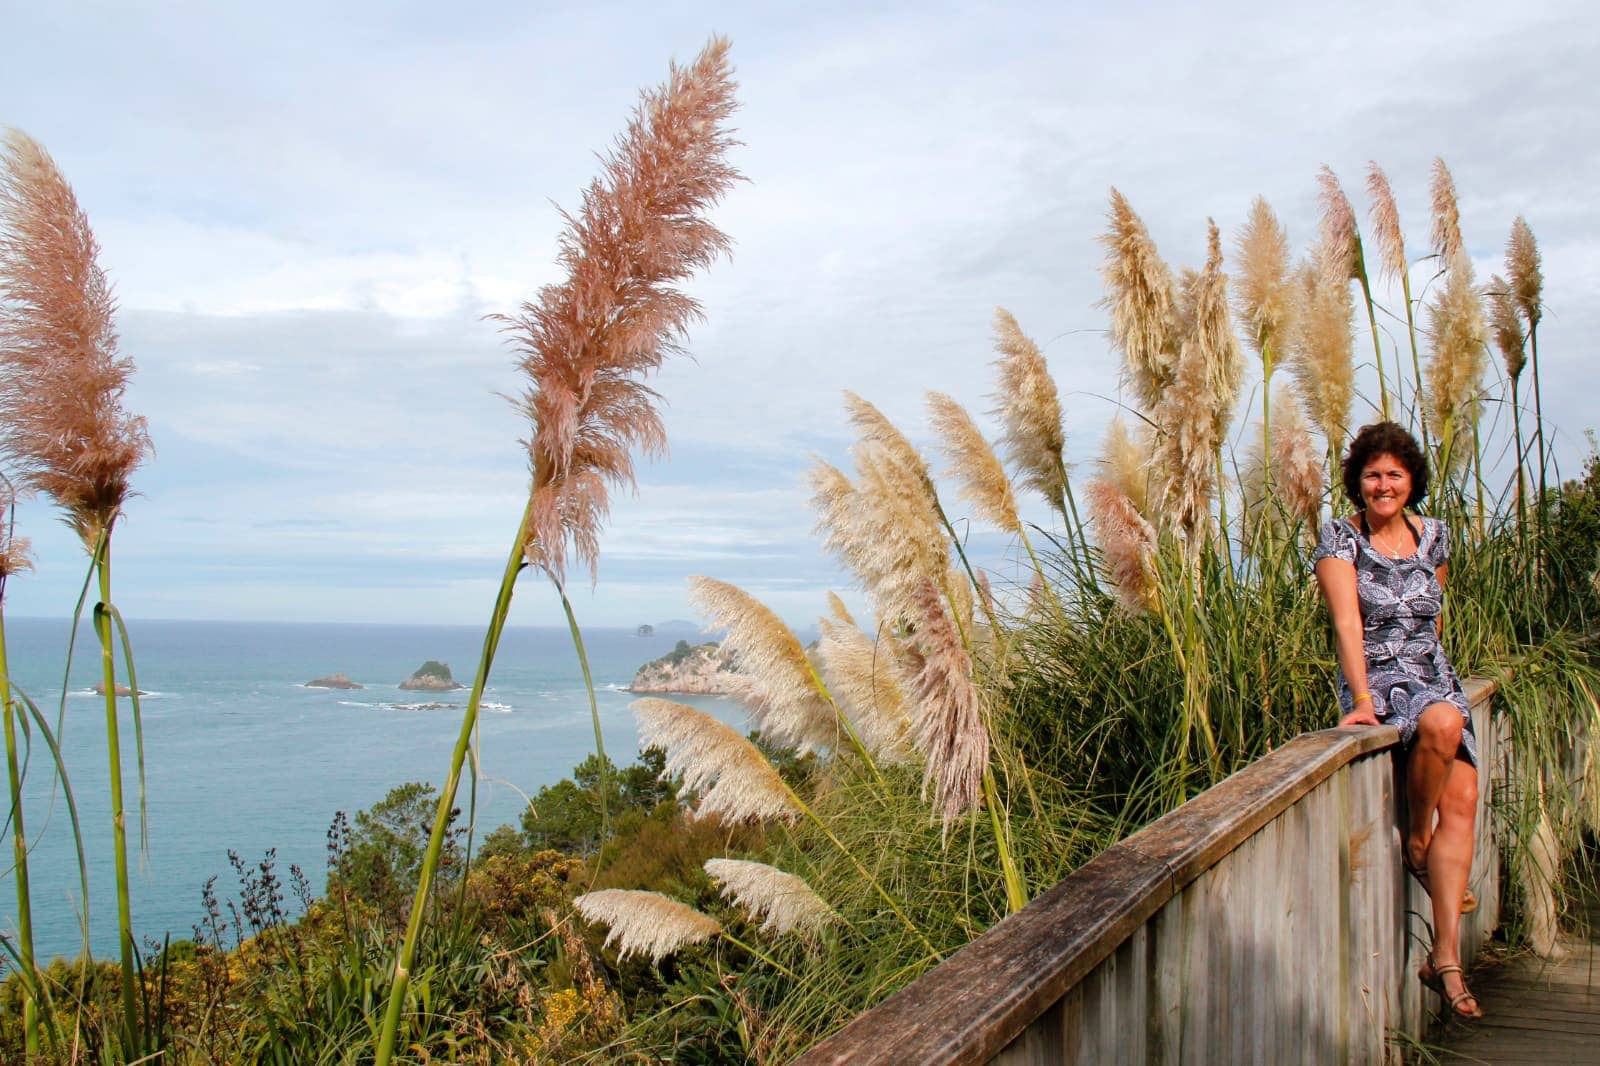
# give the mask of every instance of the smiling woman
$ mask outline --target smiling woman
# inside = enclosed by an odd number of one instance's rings
[[[1354,438],[1343,464],[1344,488],[1357,513],[1324,524],[1316,555],[1316,572],[1333,618],[1340,669],[1341,726],[1395,724],[1406,747],[1408,833],[1403,854],[1406,868],[1433,897],[1435,944],[1419,978],[1446,998],[1456,1014],[1473,1019],[1483,1014],[1462,979],[1459,939],[1460,914],[1477,906],[1467,887],[1477,812],[1477,750],[1465,693],[1441,645],[1443,599],[1449,560],[1447,529],[1439,519],[1408,517],[1404,510],[1425,498],[1429,477],[1426,461],[1413,437],[1396,423],[1382,422],[1364,427]]]

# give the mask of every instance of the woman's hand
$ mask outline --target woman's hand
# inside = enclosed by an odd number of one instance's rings
[[[1373,711],[1370,707],[1358,707],[1342,717],[1339,724],[1341,727],[1352,726],[1376,726],[1381,724]]]

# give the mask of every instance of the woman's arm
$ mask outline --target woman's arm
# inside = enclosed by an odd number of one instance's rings
[[[1316,563],[1317,578],[1329,606],[1335,632],[1338,660],[1345,679],[1356,697],[1368,692],[1364,648],[1364,630],[1360,614],[1355,566],[1337,557],[1324,557]],[[1368,698],[1358,699],[1351,712],[1341,719],[1340,726],[1355,724],[1379,725],[1369,693]]]

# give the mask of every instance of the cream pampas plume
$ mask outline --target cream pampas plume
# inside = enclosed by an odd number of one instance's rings
[[[1456,257],[1464,251],[1457,195],[1452,175],[1442,159],[1436,157],[1432,166],[1430,182],[1431,204],[1433,219],[1431,237],[1434,249],[1440,260],[1440,269],[1451,269]]]
[[[1506,251],[1507,274],[1510,282],[1509,289],[1530,330],[1536,329],[1542,317],[1542,289],[1543,281],[1540,255],[1534,235],[1523,217],[1518,216],[1513,223]]]
[[[931,475],[926,461],[899,429],[876,406],[853,392],[846,390],[844,394],[847,418],[858,433],[860,442],[877,447],[892,458],[895,463],[931,485]]]
[[[1121,417],[1113,417],[1107,428],[1101,459],[1102,477],[1127,498],[1137,513],[1142,516],[1151,514],[1152,458],[1152,445],[1146,432],[1131,434]]]
[[[1004,425],[1003,441],[1007,455],[1021,475],[1024,484],[1039,493],[1066,516],[1064,500],[1068,490],[1063,454],[1065,446],[1062,411],[1055,383],[1037,345],[1023,333],[1015,318],[1003,308],[997,308],[994,314],[997,384],[995,412]]]
[[[633,702],[642,748],[659,747],[666,753],[665,772],[682,775],[685,787],[701,795],[695,816],[719,815],[733,821],[794,817],[802,812],[798,800],[760,751],[737,730],[692,707],[664,699],[646,698]]]
[[[1405,277],[1407,273],[1407,262],[1404,239],[1397,206],[1388,178],[1376,162],[1370,162],[1366,185],[1371,204],[1369,216],[1378,251],[1382,275],[1392,279]]]
[[[611,927],[604,943],[617,948],[620,956],[643,955],[656,962],[688,945],[704,942],[722,931],[720,924],[705,914],[658,893],[636,890],[606,889],[578,895],[573,900],[573,906],[586,920]]]
[[[520,368],[529,381],[521,400],[533,428],[528,444],[532,477],[527,556],[562,584],[569,554],[596,573],[601,527],[609,509],[608,487],[634,485],[633,449],[655,456],[666,452],[666,433],[656,408],[657,394],[642,382],[678,351],[701,306],[683,291],[683,283],[728,250],[730,240],[707,219],[707,212],[741,176],[724,158],[734,141],[724,125],[736,107],[727,40],[715,37],[689,67],[673,66],[666,85],[645,94],[627,130],[603,161],[603,175],[591,182],[560,240],[560,261],[567,279],[547,286],[514,317],[500,318],[521,356]]]
[[[972,661],[948,612],[937,584],[925,579],[916,592],[913,605],[916,629],[913,639],[924,662],[910,685],[916,708],[913,720],[913,742],[925,759],[924,787],[933,791],[933,802],[945,829],[976,806],[989,755],[989,740],[983,717],[980,692],[974,680]]]
[[[761,921],[761,931],[779,937],[792,931],[812,936],[837,919],[837,915],[802,878],[759,862],[714,857],[704,863],[705,871],[719,887],[723,898],[735,903]]]
[[[1482,374],[1485,368],[1485,330],[1481,298],[1473,280],[1473,267],[1463,251],[1457,251],[1447,270],[1445,285],[1430,309],[1431,355],[1426,369],[1429,422],[1437,428],[1441,449],[1442,467],[1447,471],[1459,470],[1469,457],[1470,429],[1476,425]]]
[[[1154,555],[1156,547],[1156,531],[1142,516],[1127,495],[1107,478],[1096,478],[1089,483],[1087,493],[1090,521],[1095,531],[1113,593],[1124,608],[1133,613],[1140,613],[1152,607],[1154,594]]]
[[[1207,261],[1203,270],[1195,273],[1185,284],[1186,329],[1173,381],[1157,410],[1159,429],[1152,458],[1157,475],[1162,478],[1162,518],[1181,531],[1191,552],[1198,551],[1210,522],[1210,506],[1216,491],[1218,458],[1237,396],[1243,364],[1229,313],[1226,278],[1221,271],[1222,257],[1219,230],[1210,222]]]
[[[1328,267],[1325,256],[1338,254],[1319,247],[1317,262],[1304,264],[1296,274],[1301,291],[1303,312],[1290,351],[1292,373],[1315,424],[1335,451],[1345,439],[1354,393],[1353,337],[1351,327],[1353,295],[1347,280]]]
[[[960,404],[947,394],[931,391],[926,394],[933,430],[940,437],[942,448],[951,465],[947,472],[957,480],[960,494],[989,523],[1012,535],[1021,535],[1022,526],[1010,480],[995,453],[970,415]]]
[[[1258,196],[1253,203],[1247,222],[1237,238],[1238,263],[1236,301],[1247,342],[1264,361],[1281,361],[1289,339],[1295,334],[1299,297],[1290,275],[1288,236],[1266,200]]]
[[[838,594],[830,590],[827,594],[827,600],[831,616],[837,621],[846,625],[855,625],[855,619],[846,605]]]
[[[1123,355],[1125,375],[1144,411],[1154,411],[1175,374],[1179,345],[1176,290],[1171,270],[1161,258],[1143,222],[1118,190],[1112,189],[1107,232],[1100,238],[1108,252],[1101,271],[1107,292],[1102,305],[1111,311],[1111,340]]]
[[[132,360],[118,355],[112,289],[98,262],[98,245],[69,185],[43,147],[19,131],[11,130],[0,149],[0,421],[6,428],[0,449],[14,464],[21,484],[53,498],[86,546],[92,549],[100,535],[110,530],[130,492],[130,476],[151,450],[145,420],[122,409],[122,398],[134,368]]]
[[[691,576],[688,580],[690,602],[716,626],[728,629],[721,648],[731,655],[736,669],[750,681],[762,732],[782,744],[808,751],[833,751],[839,738],[834,710],[797,637],[769,608],[736,586],[704,576]]]
[[[918,456],[899,448],[868,441],[856,445],[857,482],[821,459],[814,463],[808,475],[824,547],[855,575],[873,603],[877,616],[891,627],[907,617],[912,590],[923,577],[942,578],[948,564],[948,542],[932,503],[925,471]]]
[[[902,761],[909,755],[910,701],[902,685],[897,667],[904,654],[895,638],[886,632],[875,640],[849,621],[823,617],[819,622],[821,636],[819,646],[822,669],[830,689],[854,723],[861,740],[873,756],[893,762]]]

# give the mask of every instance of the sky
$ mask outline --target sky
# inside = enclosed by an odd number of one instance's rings
[[[1042,346],[1064,397],[1070,460],[1088,473],[1120,391],[1100,300],[1098,236],[1113,185],[1129,198],[1174,266],[1202,261],[1208,217],[1233,241],[1255,195],[1268,197],[1300,250],[1315,236],[1317,168],[1330,164],[1358,205],[1369,159],[1390,173],[1413,257],[1426,252],[1428,166],[1441,155],[1455,174],[1467,247],[1482,278],[1497,270],[1512,219],[1526,216],[1544,253],[1548,315],[1540,333],[1545,405],[1565,471],[1582,462],[1599,374],[1588,340],[1600,331],[1600,205],[1594,195],[1600,151],[1600,17],[1588,3],[1260,5],[1211,4],[849,5],[274,3],[0,3],[0,124],[24,130],[50,150],[90,218],[119,297],[121,350],[138,364],[126,405],[147,418],[155,445],[115,539],[117,601],[126,617],[483,624],[528,491],[515,359],[493,321],[554,280],[560,206],[572,206],[643,89],[718,33],[730,36],[740,89],[735,162],[746,177],[714,214],[736,247],[691,287],[707,316],[659,378],[672,457],[640,466],[639,494],[616,493],[595,586],[575,581],[575,608],[588,625],[626,625],[689,617],[684,578],[703,573],[742,585],[798,625],[825,610],[824,591],[849,581],[818,549],[803,476],[816,457],[849,464],[842,390],[873,400],[919,443],[930,443],[922,396],[943,390],[981,414],[990,406],[993,308],[1004,305]],[[37,570],[7,584],[7,612],[26,617],[69,613],[87,560],[46,502],[21,506],[16,532],[33,540]],[[524,580],[511,621],[559,625],[560,608],[548,589]],[[980,532],[974,542],[1002,578],[1010,568],[1004,544]]]

